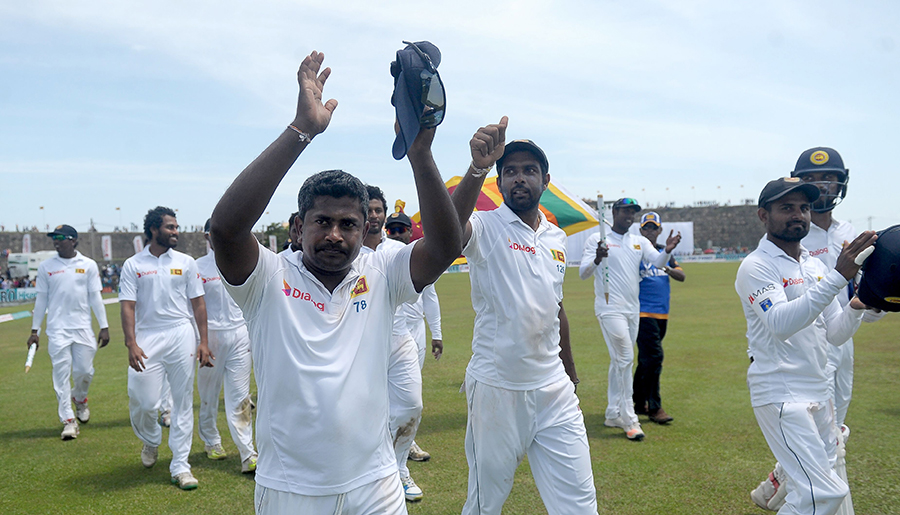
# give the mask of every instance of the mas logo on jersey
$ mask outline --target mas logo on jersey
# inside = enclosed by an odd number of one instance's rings
[[[182,274],[182,269],[170,269],[170,274],[173,275],[181,276]]]
[[[748,297],[751,304],[753,304],[756,299],[766,293],[775,290],[776,286],[774,284],[770,284],[756,291],[751,293]]]
[[[803,278],[783,278],[783,287],[786,288],[789,286],[803,284],[804,282]]]
[[[76,274],[83,274],[85,273],[85,269],[81,268],[76,268],[75,271]]]
[[[823,165],[827,163],[830,158],[827,152],[823,151],[822,149],[811,154],[810,159],[811,162],[816,165]]]
[[[367,285],[366,276],[361,276],[358,280],[351,293],[351,299],[368,292],[369,290]]]
[[[150,275],[155,275],[159,272],[156,270],[151,270],[147,271],[141,272],[139,270],[137,273],[137,278],[139,278]]]
[[[324,311],[324,303],[314,301],[309,293],[303,292],[295,288],[293,288],[283,279],[284,288],[282,290],[287,297],[310,302],[312,304],[320,311]]]
[[[773,304],[771,300],[772,299],[767,298],[767,299],[762,300],[759,305],[763,312],[767,312],[772,306]]]
[[[512,242],[508,237],[509,248],[515,251],[520,251],[534,255],[537,253],[534,247],[522,245],[518,243]]]
[[[563,262],[565,265],[566,261],[564,252],[559,250],[551,249],[550,251],[552,258],[556,261]]]

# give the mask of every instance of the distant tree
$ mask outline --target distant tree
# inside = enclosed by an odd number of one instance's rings
[[[286,242],[290,237],[288,227],[281,222],[273,222],[267,226],[264,233],[265,237],[263,243],[264,245],[268,246],[268,240],[270,235],[275,235],[279,246]]]

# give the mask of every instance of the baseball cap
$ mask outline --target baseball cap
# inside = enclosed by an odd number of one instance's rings
[[[396,60],[391,63],[391,74],[394,78],[394,89],[391,99],[400,127],[392,147],[392,156],[398,160],[403,159],[422,127],[427,128],[435,127],[443,121],[446,100],[442,81],[437,70],[441,60],[441,54],[438,48],[428,41],[414,42],[402,41],[408,45],[396,53]]]
[[[896,225],[879,232],[874,251],[867,259],[862,268],[863,273],[857,293],[860,300],[867,306],[889,312],[900,312],[900,225]]]
[[[73,227],[69,225],[64,224],[56,226],[54,230],[46,235],[50,237],[56,235],[61,235],[77,239],[78,235],[77,231]]]
[[[657,226],[661,226],[660,216],[655,212],[647,212],[641,217],[640,227],[644,227],[648,223],[656,224]]]
[[[401,212],[394,212],[389,215],[386,220],[384,224],[385,227],[392,225],[402,225],[407,227],[411,227],[412,225],[410,218],[405,214]]]
[[[621,198],[615,201],[612,206],[613,209],[628,207],[634,208],[637,212],[643,209],[641,207],[635,199],[625,197],[627,198]]]
[[[497,160],[496,165],[498,173],[502,170],[504,160],[512,153],[520,151],[526,151],[532,153],[538,160],[542,168],[542,173],[548,173],[549,164],[546,155],[543,150],[532,141],[528,139],[518,139],[506,143],[503,155]]]
[[[820,194],[818,187],[812,184],[803,182],[800,178],[794,177],[784,177],[768,182],[761,192],[758,201],[758,208],[764,208],[771,202],[781,198],[791,192],[798,190],[806,194],[809,201],[812,202],[819,198]]]

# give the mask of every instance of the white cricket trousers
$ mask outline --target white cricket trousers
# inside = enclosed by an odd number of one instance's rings
[[[537,390],[517,391],[494,387],[478,382],[468,373],[465,380],[468,414],[465,449],[469,470],[467,499],[462,511],[463,515],[486,515],[499,514],[512,488],[515,470],[527,454],[535,482],[549,515],[576,514],[597,514],[597,503],[588,443],[583,416],[571,381],[567,378]]]
[[[639,313],[605,313],[598,316],[602,334],[608,348],[610,359],[608,378],[608,403],[605,415],[606,419],[615,419],[620,416],[628,425],[638,424],[638,418],[634,411],[633,396],[633,380],[632,371],[634,359],[634,347],[637,338],[639,325]]]
[[[837,443],[832,407],[830,401],[816,403],[776,403],[753,408],[756,418],[770,449],[789,477],[790,485],[783,507],[777,512],[782,515],[798,514],[834,515],[850,489],[833,468],[835,463]]]
[[[845,422],[852,396],[854,357],[854,349],[853,340],[851,339],[840,346],[828,345],[828,357],[825,370],[829,385],[829,396],[834,399],[835,415],[836,424],[839,429]]]
[[[170,466],[171,476],[190,471],[188,459],[191,448],[193,428],[193,394],[194,362],[196,358],[196,342],[191,324],[186,322],[160,330],[136,332],[136,343],[149,358],[144,359],[145,369],[140,373],[128,367],[128,387],[130,420],[136,436],[144,443],[158,448],[162,440],[162,430],[157,421],[157,412],[160,406],[164,379],[168,379],[173,400],[169,433],[169,446],[173,456]]]
[[[418,322],[410,326],[409,327],[410,333],[416,343],[420,370],[424,367],[424,362],[428,346],[426,342],[425,321],[420,319]]]
[[[393,472],[390,476],[362,486],[343,494],[323,496],[309,496],[276,490],[262,486],[257,483],[254,496],[255,514],[261,515],[406,515],[407,511],[402,485],[397,474]]]
[[[199,436],[208,447],[222,443],[217,424],[219,397],[224,385],[224,394],[226,419],[233,441],[239,450],[242,462],[254,454],[250,394],[250,379],[252,366],[250,350],[250,340],[246,324],[234,329],[208,331],[208,347],[215,358],[213,367],[199,367],[197,374],[197,383],[200,400],[199,419]]]
[[[88,390],[94,374],[93,359],[97,350],[97,344],[92,329],[62,329],[47,332],[47,346],[52,368],[52,381],[58,403],[58,412],[59,420],[63,423],[75,417],[71,403],[73,398],[80,403],[86,400],[88,395]]]
[[[407,457],[418,428],[423,407],[422,392],[422,379],[416,342],[407,334],[403,339],[393,341],[388,371],[389,413],[389,424],[398,468],[402,477],[408,476]]]

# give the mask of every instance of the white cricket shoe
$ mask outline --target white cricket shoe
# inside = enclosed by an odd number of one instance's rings
[[[70,440],[77,438],[79,431],[79,427],[78,423],[75,419],[71,419],[65,422],[64,428],[61,434],[61,438],[63,441]]]
[[[624,429],[630,427],[621,416],[612,419],[608,418],[605,419],[604,424],[606,427],[619,428]]]
[[[170,427],[171,421],[171,413],[168,409],[160,413],[158,417],[158,424],[163,427]]]
[[[245,459],[242,463],[242,467],[241,472],[245,474],[255,473],[257,466],[258,455],[254,454]]]
[[[90,418],[90,411],[88,407],[88,401],[86,397],[83,402],[78,402],[73,398],[72,400],[75,407],[77,419],[82,423],[87,423]]]
[[[192,490],[198,488],[198,480],[193,476],[191,472],[183,472],[172,477],[171,482],[177,485],[180,489],[185,490]]]
[[[403,486],[406,501],[413,502],[419,502],[424,496],[423,491],[416,484],[410,476],[401,477],[401,482]]]
[[[222,460],[227,458],[227,454],[223,447],[222,447],[221,443],[218,443],[214,445],[209,445],[205,446],[205,450],[209,459],[214,460]]]
[[[840,428],[840,436],[842,439],[844,444],[846,445],[850,435],[850,431],[849,427],[845,424],[842,424]]]
[[[142,448],[141,455],[141,461],[144,467],[149,468],[154,466],[157,461],[158,457],[158,447],[154,447],[144,444]]]
[[[422,462],[428,461],[431,457],[429,453],[420,448],[416,442],[414,441],[411,446],[409,451],[408,458],[413,461]]]
[[[634,424],[624,429],[626,436],[629,440],[636,441],[641,441],[644,439],[645,435],[639,423]]]
[[[784,483],[786,476],[783,469],[780,464],[776,464],[775,468],[759,486],[751,492],[751,499],[756,505],[765,510],[772,511],[778,511],[784,503],[787,492]]]

